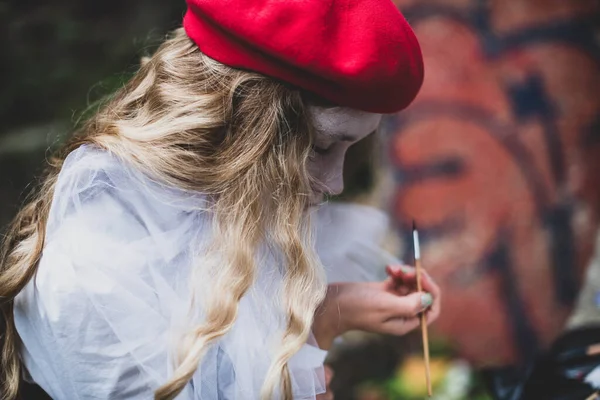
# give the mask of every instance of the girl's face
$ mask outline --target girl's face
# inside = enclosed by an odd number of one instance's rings
[[[349,146],[363,139],[376,130],[381,120],[382,115],[342,107],[326,108],[315,106],[309,106],[309,112],[313,120],[316,130],[314,141],[313,155],[309,161],[308,170],[314,180],[313,189],[314,193],[311,199],[311,206],[321,203],[326,195],[339,195],[344,189],[343,174],[344,159]]]

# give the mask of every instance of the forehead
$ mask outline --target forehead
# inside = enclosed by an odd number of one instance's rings
[[[370,133],[377,129],[383,115],[342,107],[327,108],[315,106],[309,106],[308,109],[311,116],[317,132],[331,135],[334,134],[341,134],[361,137]]]

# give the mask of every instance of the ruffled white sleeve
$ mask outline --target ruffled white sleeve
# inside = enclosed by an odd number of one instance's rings
[[[399,262],[383,248],[387,238],[395,238],[391,229],[389,218],[383,211],[367,206],[343,203],[330,203],[321,208],[316,214],[316,248],[325,269],[329,283],[340,282],[359,282],[385,280],[386,276],[385,268],[386,264]]]
[[[59,177],[49,218],[46,243],[36,276],[16,298],[14,310],[17,329],[22,341],[21,355],[30,378],[44,389],[53,399],[151,399],[156,389],[167,381],[172,371],[170,360],[180,334],[190,323],[186,319],[189,302],[188,280],[191,268],[202,267],[197,255],[208,237],[204,212],[198,211],[202,198],[159,188],[127,168],[108,153],[83,146],[68,157]],[[258,399],[261,386],[283,329],[280,306],[276,300],[282,278],[272,272],[279,270],[265,265],[256,283],[241,301],[237,320],[232,330],[209,349],[195,375],[178,399],[237,400]],[[324,390],[323,363],[326,353],[315,346],[312,339],[289,363],[295,399],[312,399]]]

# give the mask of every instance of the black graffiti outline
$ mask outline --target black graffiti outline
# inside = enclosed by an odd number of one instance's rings
[[[403,126],[414,121],[416,116],[430,114],[452,114],[493,129],[486,129],[508,152],[525,178],[531,191],[539,218],[552,233],[551,248],[555,289],[559,302],[563,304],[573,304],[577,293],[577,284],[574,274],[575,251],[570,221],[571,214],[570,199],[553,202],[529,151],[519,140],[515,127],[502,126],[485,110],[466,104],[457,105],[446,102],[428,102],[412,108],[408,113],[391,121],[387,131],[399,135]],[[594,16],[567,20],[556,21],[508,34],[502,37],[495,34],[490,27],[488,6],[486,0],[475,0],[475,6],[466,12],[451,6],[420,4],[403,10],[406,17],[413,25],[426,18],[441,16],[453,19],[474,30],[481,43],[486,56],[492,60],[501,57],[504,53],[542,42],[562,42],[576,47],[585,52],[593,59],[600,63],[600,46],[594,39]],[[525,84],[508,86],[505,90],[512,101],[514,114],[520,120],[538,117],[543,127],[544,139],[547,145],[549,162],[555,184],[559,187],[565,183],[565,163],[552,102],[543,89],[543,81],[539,75],[528,75]],[[503,248],[495,248],[481,260],[484,267],[492,265],[500,274],[506,309],[510,317],[514,339],[521,356],[526,359],[533,355],[537,346],[537,337],[527,318],[520,295],[513,290],[508,279],[514,275],[509,249],[498,231],[493,243]],[[451,171],[427,164],[404,168],[399,160],[394,160],[402,185],[407,186],[434,176],[460,174],[460,167]],[[434,237],[456,230],[460,224],[445,221],[436,227],[424,227],[423,237],[425,243]],[[520,96],[528,96],[538,103],[526,113],[519,113],[523,108],[519,102]],[[400,222],[399,230],[410,243],[410,227]],[[490,253],[497,262],[484,262],[490,259]],[[506,131],[514,134],[505,136]]]

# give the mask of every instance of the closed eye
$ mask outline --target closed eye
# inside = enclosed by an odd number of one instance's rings
[[[333,145],[331,145],[327,147],[326,148],[317,146],[313,146],[313,148],[312,148],[314,152],[320,155],[326,155],[330,152],[333,147]]]

